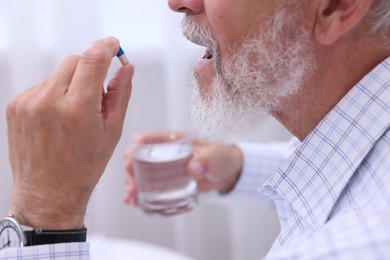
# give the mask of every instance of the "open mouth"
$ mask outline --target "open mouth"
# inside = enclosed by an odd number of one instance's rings
[[[216,57],[212,50],[206,47],[206,49],[203,55],[204,56],[201,56],[194,65],[193,70],[199,75],[203,74],[204,75],[209,75],[213,70],[214,72],[215,63],[214,65],[215,61],[214,60]]]
[[[213,55],[209,49],[207,48],[202,58],[202,59],[207,60],[211,60],[213,57]]]

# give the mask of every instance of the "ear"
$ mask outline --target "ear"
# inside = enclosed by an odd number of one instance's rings
[[[368,12],[374,0],[318,0],[318,4],[316,14],[316,21],[314,31],[315,37],[318,42],[324,45],[330,45],[334,43],[359,23]]]

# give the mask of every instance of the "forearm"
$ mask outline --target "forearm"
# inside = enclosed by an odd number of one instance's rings
[[[86,229],[84,225],[85,213],[91,193],[99,181],[120,137],[131,91],[131,80],[134,70],[133,65],[125,65],[120,68],[109,82],[106,91],[102,90],[107,72],[111,63],[111,59],[118,53],[119,41],[113,38],[106,38],[96,42],[80,56],[72,55],[65,59],[51,75],[45,80],[11,100],[7,108],[8,144],[9,157],[13,176],[12,195],[8,212],[11,216],[0,220],[1,229],[5,232],[0,232],[1,240],[0,249],[4,255],[11,251],[7,247],[27,247],[27,249],[11,249],[24,251],[34,250],[35,245],[42,245],[51,252],[54,244],[80,243],[86,242]]]

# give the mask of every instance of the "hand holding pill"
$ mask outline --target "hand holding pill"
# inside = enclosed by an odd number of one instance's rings
[[[133,65],[126,64],[120,67],[107,86],[107,92],[102,95],[102,89],[112,58],[120,51],[119,41],[114,38],[106,38],[96,42],[80,56],[76,55],[67,57],[52,74],[40,83],[13,99],[8,106],[7,114],[10,161],[14,178],[14,185],[10,209],[25,224],[46,229],[79,229],[83,224],[88,200],[103,172],[120,137],[132,86],[131,81],[134,71]],[[38,198],[36,190],[40,190]]]

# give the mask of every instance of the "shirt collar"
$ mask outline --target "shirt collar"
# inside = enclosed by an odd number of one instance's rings
[[[378,140],[390,126],[390,57],[362,79],[328,114],[284,163],[275,175],[266,182],[263,187],[264,194],[277,194],[283,198],[305,219],[316,229],[320,228],[326,222],[331,211],[339,196],[360,164]]]

